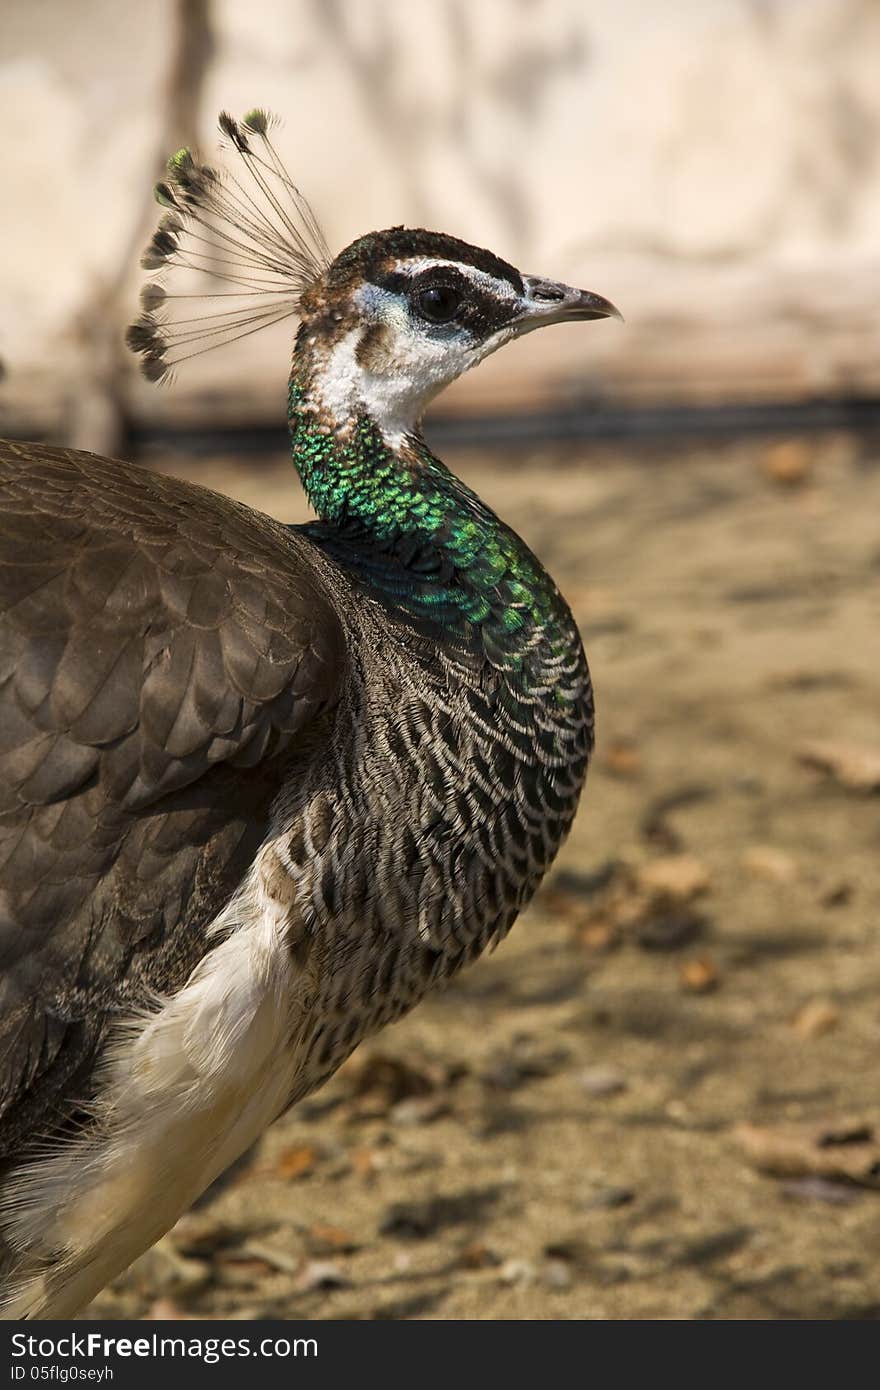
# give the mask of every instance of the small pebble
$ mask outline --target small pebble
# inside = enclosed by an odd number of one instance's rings
[[[543,1266],[541,1270],[541,1282],[550,1289],[561,1290],[569,1288],[573,1282],[571,1269],[568,1263],[560,1259],[550,1259]]]
[[[597,1098],[604,1098],[623,1093],[627,1088],[627,1082],[621,1073],[610,1067],[596,1066],[582,1071],[578,1078],[578,1083],[581,1089],[591,1096]]]
[[[530,1261],[523,1259],[509,1259],[502,1266],[499,1272],[499,1278],[503,1283],[513,1286],[523,1286],[533,1283],[535,1278],[535,1267]]]
[[[345,1287],[349,1282],[345,1277],[338,1265],[332,1261],[313,1260],[308,1262],[302,1269],[296,1282],[299,1290],[303,1292],[308,1292],[321,1289],[327,1289]]]
[[[856,1187],[820,1177],[805,1177],[800,1179],[783,1183],[780,1190],[784,1196],[790,1199],[804,1201],[819,1201],[833,1205],[850,1205],[859,1199],[860,1193]]]
[[[391,1108],[390,1117],[394,1124],[407,1127],[426,1124],[449,1113],[450,1109],[449,1101],[441,1095],[430,1095],[426,1096],[414,1096],[401,1100]]]
[[[692,855],[665,855],[646,864],[638,871],[638,883],[640,888],[651,896],[676,902],[688,902],[708,890],[710,883],[710,876],[705,866]]]

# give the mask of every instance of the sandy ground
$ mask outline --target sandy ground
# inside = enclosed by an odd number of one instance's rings
[[[849,437],[632,448],[586,446],[449,460],[531,541],[570,598],[584,633],[599,705],[599,747],[576,828],[540,895],[500,950],[361,1050],[325,1090],[282,1120],[170,1235],[95,1301],[90,1315],[357,1318],[880,1318],[880,922],[880,798],[868,788],[880,779],[880,666],[876,631],[880,572],[880,445]],[[166,456],[155,461],[291,519],[305,515],[286,461],[188,462]]]

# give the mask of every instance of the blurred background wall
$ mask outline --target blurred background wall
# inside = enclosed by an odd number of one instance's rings
[[[0,11],[0,112],[4,137],[0,278],[0,352],[6,372],[4,426],[93,447],[111,447],[126,423],[272,421],[281,418],[290,325],[198,360],[170,392],[142,385],[121,342],[143,278],[136,261],[157,217],[150,190],[167,153],[186,142],[214,152],[216,111],[266,105],[284,118],[278,142],[337,250],[366,229],[402,222],[436,227],[488,246],[529,271],[577,282],[613,298],[628,320],[527,338],[454,388],[437,408],[459,414],[563,405],[793,401],[880,395],[880,3],[867,0],[351,0],[7,0]]]

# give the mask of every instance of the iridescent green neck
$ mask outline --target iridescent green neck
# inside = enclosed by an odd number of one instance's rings
[[[344,544],[362,548],[372,581],[387,589],[403,607],[426,616],[460,618],[507,636],[506,647],[542,628],[554,647],[563,627],[570,641],[571,615],[549,576],[522,540],[436,458],[418,435],[396,450],[390,449],[376,423],[365,413],[341,428],[326,420],[296,379],[292,379],[288,396],[293,458],[308,496],[319,517]]]

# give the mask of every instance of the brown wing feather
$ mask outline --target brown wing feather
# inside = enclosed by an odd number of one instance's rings
[[[95,456],[42,446],[0,443],[0,1155],[61,1114],[68,1098],[82,1095],[109,1020],[151,991],[178,988],[205,950],[204,930],[231,895],[265,833],[269,809],[302,730],[334,707],[346,669],[345,641],[335,610],[308,562],[307,543],[272,520],[206,490]]]

